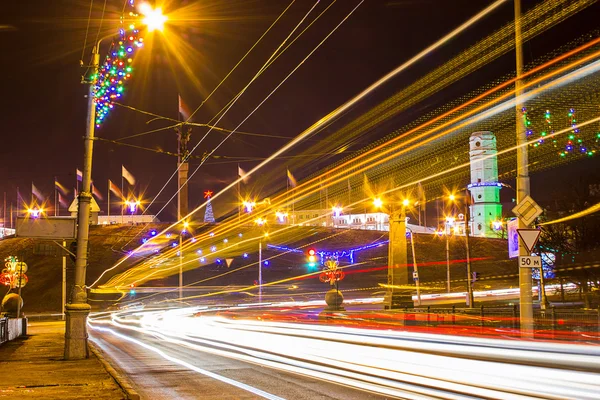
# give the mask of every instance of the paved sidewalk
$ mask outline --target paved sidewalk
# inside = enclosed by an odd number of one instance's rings
[[[30,324],[28,328],[29,335],[4,344],[0,348],[0,398],[25,399],[33,398],[38,399],[126,399],[124,393],[94,354],[90,351],[90,359],[75,361],[63,361],[65,323],[61,322],[35,322]]]

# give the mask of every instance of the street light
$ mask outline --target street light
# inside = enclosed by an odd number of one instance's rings
[[[153,8],[149,3],[143,3],[139,5],[139,10],[142,15],[144,15],[143,23],[147,26],[148,31],[151,32],[157,30],[161,32],[164,30],[164,25],[168,18],[168,17],[162,14],[162,8]]]
[[[138,200],[134,200],[136,199],[132,200],[129,200],[125,201],[125,204],[129,210],[131,217],[131,219],[132,225],[134,221],[133,216],[136,213],[137,209],[141,204],[142,203]]]
[[[87,318],[91,309],[87,301],[86,280],[86,270],[88,263],[88,251],[90,208],[92,199],[91,184],[93,149],[96,121],[96,105],[97,83],[100,60],[100,45],[103,39],[112,37],[112,35],[100,39],[96,42],[92,50],[92,62],[89,66],[90,78],[85,81],[88,85],[86,130],[84,138],[84,148],[82,182],[82,189],[78,196],[77,229],[77,246],[75,266],[75,275],[73,289],[70,304],[65,305],[66,322],[65,339],[65,350],[64,355],[66,360],[89,358],[89,353],[87,339]],[[159,17],[163,14],[158,9],[151,12],[152,8],[148,7],[146,17],[144,23],[152,23],[152,30],[159,28],[166,21],[166,17]]]
[[[183,255],[182,240],[182,236],[186,233],[188,228],[189,228],[189,223],[188,221],[184,221],[182,225],[183,225],[183,229],[181,231],[179,235],[179,299],[181,300],[183,297],[182,293],[183,283],[183,271],[182,267],[183,263]]]
[[[259,242],[258,265],[259,269],[258,274],[259,300],[259,303],[262,303],[262,243],[263,237],[268,237],[268,233],[264,233],[264,235],[260,237]],[[259,217],[254,221],[257,225],[262,227],[267,223],[266,219]]]
[[[410,234],[411,245],[413,262],[413,278],[415,282],[416,286],[417,294],[417,305],[421,307],[420,285],[420,278],[418,272],[418,266],[416,260],[415,247],[414,242],[414,238],[412,229],[408,228],[407,229]]]

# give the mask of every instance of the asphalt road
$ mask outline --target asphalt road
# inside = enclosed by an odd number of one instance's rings
[[[122,339],[111,332],[90,329],[90,337],[110,359],[112,365],[118,367],[132,382],[134,387],[143,399],[233,399],[278,398],[303,400],[336,399],[384,399],[385,397],[300,375],[287,373],[266,367],[205,353],[195,351],[163,341],[148,335],[112,327],[113,332],[121,333],[154,347],[168,355],[200,369],[196,371],[169,360],[153,351],[134,343]],[[248,390],[238,387],[239,383],[248,385]],[[254,393],[250,390],[263,390],[265,394]],[[218,377],[207,376],[207,374],[217,374]]]

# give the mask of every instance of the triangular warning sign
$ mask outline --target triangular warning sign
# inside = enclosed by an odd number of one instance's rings
[[[229,268],[233,260],[232,258],[229,258],[225,260],[228,268]]]
[[[95,199],[91,196],[90,212],[97,213],[95,212],[100,212],[100,209],[98,204]],[[68,209],[69,212],[78,212],[78,200],[79,199],[75,198],[70,205]]]
[[[538,229],[517,229],[518,234],[527,249],[528,253],[531,253],[537,242],[539,238],[541,231]]]

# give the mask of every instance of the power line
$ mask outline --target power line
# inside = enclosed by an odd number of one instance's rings
[[[83,66],[84,63],[83,60],[85,54],[85,50],[87,45],[87,40],[91,18],[92,9],[94,0],[91,0],[90,3],[88,18],[86,29],[86,33],[84,38],[84,42],[82,50],[82,52],[80,60],[80,64]]]

